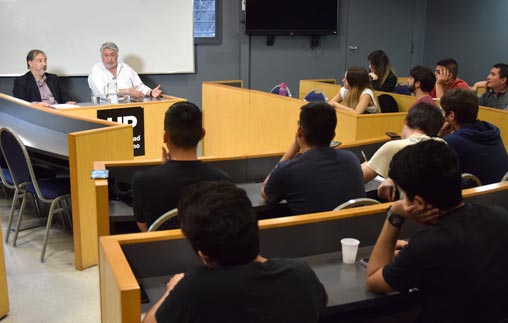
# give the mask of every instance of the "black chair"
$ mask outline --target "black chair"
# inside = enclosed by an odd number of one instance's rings
[[[41,202],[50,204],[43,245],[40,259],[43,263],[50,229],[52,224],[54,214],[66,213],[70,224],[70,203],[67,203],[70,198],[70,183],[69,178],[48,178],[40,180],[37,179],[28,153],[24,145],[17,135],[7,128],[0,128],[0,147],[7,163],[8,168],[12,176],[13,182],[16,188],[22,195],[22,201],[17,221],[13,245],[16,246],[19,231],[23,215],[24,208],[28,193],[35,197]]]
[[[382,113],[390,113],[399,112],[398,105],[394,98],[390,95],[386,94],[383,94],[379,95],[377,99],[378,99],[379,106]]]
[[[327,97],[326,96],[322,91],[318,90],[313,90],[306,94],[306,95],[304,98],[305,101],[310,102],[314,102],[316,101],[321,102],[325,102],[327,101]]]
[[[359,198],[355,199],[352,199],[343,203],[335,208],[334,210],[340,210],[358,207],[363,206],[381,204],[380,202],[374,199],[370,198]]]
[[[161,230],[174,229],[173,224],[168,227],[164,225],[169,224],[175,221],[178,214],[178,209],[175,208],[167,212],[162,215],[155,221],[151,224],[147,231],[149,232]]]
[[[482,185],[482,184],[479,178],[476,176],[472,174],[468,173],[462,173],[461,176],[462,180],[461,184],[461,188],[464,189],[477,187]]]

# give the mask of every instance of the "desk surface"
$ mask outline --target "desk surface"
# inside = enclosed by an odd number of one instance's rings
[[[328,299],[327,310],[335,313],[356,310],[361,308],[374,306],[380,303],[395,302],[400,298],[407,298],[407,295],[401,295],[397,293],[389,295],[376,294],[369,291],[365,288],[365,281],[366,269],[358,262],[362,257],[369,257],[372,247],[360,247],[357,257],[357,262],[354,264],[343,264],[341,252],[328,253],[305,257],[299,259],[309,264],[325,287],[328,294]],[[164,294],[166,287],[166,283],[172,273],[165,276],[150,277],[140,278],[139,281],[147,293],[150,302],[142,305],[142,312],[146,312]],[[341,242],[337,241],[338,249]]]

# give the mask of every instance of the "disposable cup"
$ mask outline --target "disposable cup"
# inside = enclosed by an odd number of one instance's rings
[[[352,238],[343,238],[345,239],[341,239],[342,251],[343,263],[348,264],[354,264],[356,260],[356,257],[360,241],[356,239]]]

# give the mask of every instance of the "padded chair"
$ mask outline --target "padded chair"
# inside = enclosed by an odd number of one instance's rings
[[[279,84],[275,86],[270,90],[270,93],[279,95],[280,84]],[[286,86],[287,91],[287,95],[288,97],[292,97],[291,91],[290,91],[289,87]]]
[[[400,85],[400,84],[394,87],[393,93],[405,95],[411,95],[411,93],[408,86],[406,85]]]
[[[356,199],[352,199],[348,201],[343,203],[334,209],[335,210],[340,210],[358,207],[363,206],[381,204],[381,202],[377,200],[369,198],[358,198]]]
[[[377,97],[377,98],[381,112],[384,113],[392,113],[397,112],[399,111],[397,102],[395,100],[391,95],[386,94],[382,94]]]
[[[173,229],[171,228],[165,228],[164,225],[168,223],[169,220],[176,219],[176,218],[178,214],[178,209],[175,208],[167,212],[162,215],[155,221],[151,224],[147,231],[149,232],[168,229]]]
[[[325,102],[327,101],[327,97],[326,96],[322,91],[318,90],[313,90],[306,94],[306,95],[304,98],[305,101],[310,102],[314,102],[316,101],[321,102]]]
[[[13,246],[16,246],[24,209],[26,203],[27,195],[30,194],[35,197],[41,202],[50,204],[42,250],[40,260],[44,262],[45,253],[54,214],[66,214],[70,224],[70,203],[66,203],[70,198],[70,183],[69,178],[48,178],[40,180],[37,179],[29,156],[25,146],[16,134],[7,128],[0,128],[0,147],[7,163],[8,168],[12,176],[13,182],[16,188],[22,196],[22,200],[16,225]]]
[[[482,185],[482,184],[479,178],[476,176],[472,174],[468,173],[462,173],[461,175],[462,179],[461,188],[464,189],[477,187]]]

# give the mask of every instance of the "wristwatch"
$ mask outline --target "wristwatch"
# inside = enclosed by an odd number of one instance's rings
[[[390,206],[387,211],[387,220],[394,226],[398,228],[400,228],[404,222],[405,220],[405,218],[395,213],[393,213],[391,209],[392,207]]]

